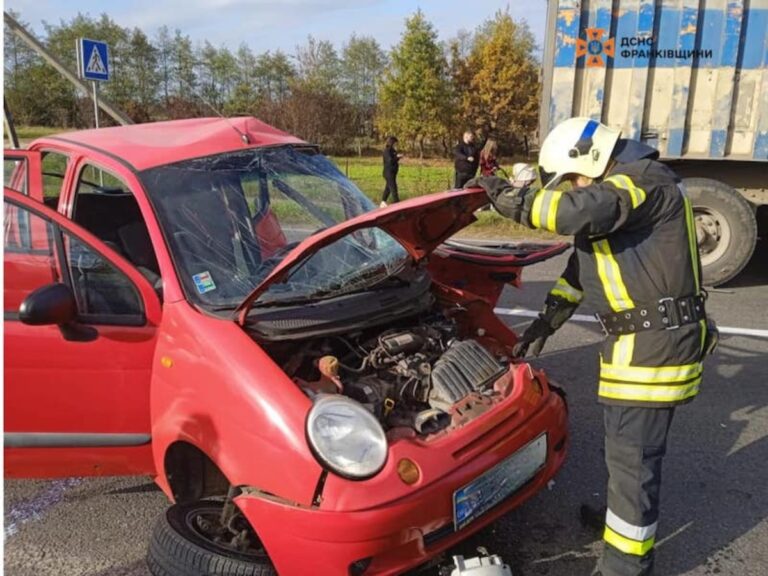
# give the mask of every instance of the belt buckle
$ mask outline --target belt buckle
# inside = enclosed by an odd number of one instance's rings
[[[666,297],[659,300],[659,312],[663,313],[662,321],[664,324],[664,320],[668,320],[669,324],[665,324],[665,330],[674,330],[680,328],[679,317],[675,304],[675,298],[671,297]]]
[[[610,334],[609,333],[605,324],[599,313],[595,313],[594,315],[601,327],[604,336],[608,336]]]

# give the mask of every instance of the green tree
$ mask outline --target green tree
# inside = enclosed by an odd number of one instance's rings
[[[296,69],[286,54],[279,50],[273,53],[265,52],[257,57],[254,75],[258,92],[267,102],[282,102],[289,94],[291,85],[297,75]]]
[[[468,88],[463,91],[461,106],[462,115],[486,135],[497,138],[501,144],[510,147],[524,141],[536,128],[539,109],[539,64],[534,55],[535,41],[526,23],[515,22],[508,11],[499,11],[493,18],[485,22],[475,34],[473,44],[466,62],[466,69],[457,76],[462,83],[466,83],[467,70],[471,72]]]
[[[128,111],[134,120],[144,122],[150,121],[157,101],[158,86],[162,79],[162,74],[158,66],[158,50],[150,42],[147,36],[137,28],[132,31],[128,44],[129,48],[125,59],[124,70],[130,82],[130,90]]]
[[[231,97],[225,105],[225,114],[232,115],[255,114],[259,99],[256,74],[257,68],[257,59],[247,44],[241,43],[235,55],[235,79]]]
[[[381,87],[378,123],[381,132],[394,134],[417,145],[422,158],[428,141],[437,141],[447,132],[450,119],[450,99],[451,87],[448,76],[447,63],[433,27],[425,18],[420,9],[406,20],[406,27],[399,44],[392,50],[390,66],[385,74]]]
[[[373,38],[364,36],[358,37],[353,33],[349,40],[342,48],[341,71],[341,88],[346,97],[356,106],[366,107],[375,106],[378,98],[378,81],[387,66],[387,58],[377,41]]]
[[[167,26],[163,26],[157,30],[154,45],[157,50],[157,62],[160,87],[160,95],[167,114],[167,109],[171,92],[173,53],[173,39]]]
[[[304,86],[316,90],[329,91],[337,89],[341,68],[341,63],[334,47],[329,41],[315,39],[310,34],[305,45],[296,46],[296,58],[298,65],[298,78]]]

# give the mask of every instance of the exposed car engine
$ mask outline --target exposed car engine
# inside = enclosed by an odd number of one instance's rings
[[[475,339],[457,339],[455,322],[441,316],[422,320],[418,325],[387,330],[383,332],[367,331],[347,336],[332,336],[305,343],[301,351],[294,350],[295,356],[284,363],[296,383],[311,396],[323,393],[341,393],[359,402],[378,418],[387,430],[404,427],[413,429],[419,434],[427,435],[469,419],[468,413],[478,414],[490,407],[495,383],[507,370],[508,362],[505,357],[497,358]]]

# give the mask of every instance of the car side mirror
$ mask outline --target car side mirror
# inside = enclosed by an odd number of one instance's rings
[[[89,342],[95,340],[98,336],[97,330],[91,326],[76,324],[78,313],[76,299],[71,289],[64,283],[51,283],[38,288],[29,294],[20,305],[19,312],[19,319],[22,323],[33,326],[52,325],[58,325],[60,331],[65,340],[80,342]]]
[[[22,323],[35,326],[46,325],[57,325],[61,326],[73,323],[77,316],[77,304],[73,292],[67,285],[60,283],[51,283],[38,288],[29,294],[20,305],[19,312],[19,318]]]

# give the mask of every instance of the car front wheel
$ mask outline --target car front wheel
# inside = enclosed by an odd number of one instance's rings
[[[223,514],[224,502],[208,500],[173,505],[157,521],[152,532],[147,559],[148,568],[154,576],[273,576],[277,574],[260,541],[246,520],[236,508]]]

